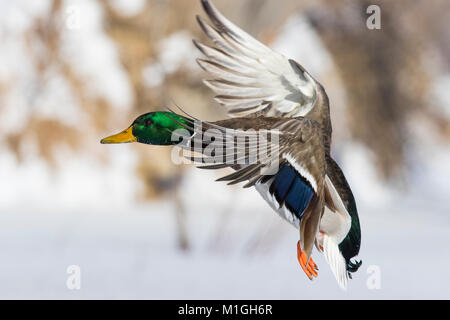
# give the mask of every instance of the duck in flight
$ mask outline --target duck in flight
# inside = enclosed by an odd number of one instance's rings
[[[210,25],[197,15],[198,24],[213,44],[207,45],[194,40],[195,45],[205,57],[196,61],[212,78],[203,82],[217,94],[215,100],[228,109],[229,119],[213,122],[201,121],[181,110],[177,113],[172,111],[151,112],[138,117],[128,129],[100,141],[105,144],[115,143],[138,142],[153,145],[178,145],[190,153],[188,158],[201,164],[200,168],[209,169],[230,168],[235,171],[219,180],[233,184],[245,182],[244,188],[254,187],[275,212],[299,230],[299,240],[297,244],[297,256],[301,267],[310,280],[318,276],[318,268],[311,256],[314,247],[324,255],[339,285],[345,289],[349,278],[361,266],[361,261],[352,260],[360,252],[361,232],[355,199],[342,171],[330,154],[332,130],[328,97],[323,87],[298,63],[272,50],[230,22],[207,0],[200,1],[211,23]],[[272,139],[261,143],[260,132],[268,133]],[[217,156],[217,150],[226,151],[227,156]],[[215,152],[204,153],[213,144]],[[202,157],[195,157],[195,153],[201,153]],[[236,141],[247,141],[240,144]]]

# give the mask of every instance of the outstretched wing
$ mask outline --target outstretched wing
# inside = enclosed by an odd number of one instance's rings
[[[215,78],[203,82],[218,95],[214,98],[221,104],[229,109],[229,116],[234,117],[246,116],[255,113],[267,116],[293,117],[306,115],[314,106],[322,92],[319,85],[304,68],[297,63],[272,50],[236,26],[228,20],[210,3],[206,0],[201,0],[203,7],[213,25],[209,25],[197,16],[198,21],[203,31],[213,41],[214,46],[204,45],[194,40],[194,43],[207,59],[196,59],[200,66]]]
[[[326,169],[324,148],[320,125],[314,120],[303,118],[285,118],[260,117],[256,118],[239,118],[229,119],[213,123],[193,121],[184,127],[192,134],[188,142],[180,146],[191,153],[187,157],[198,164],[202,164],[201,168],[212,169],[231,167],[235,169],[232,173],[217,180],[234,184],[246,181],[245,187],[249,187],[259,183],[266,183],[270,185],[270,194],[277,200],[280,207],[285,206],[299,222],[300,232],[300,242],[305,253],[310,256],[319,225],[320,218],[324,207],[324,182]]]

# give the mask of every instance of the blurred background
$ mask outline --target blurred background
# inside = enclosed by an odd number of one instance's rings
[[[310,282],[296,262],[297,231],[272,212],[255,190],[245,190],[213,181],[223,172],[205,172],[188,165],[176,166],[170,160],[170,149],[137,144],[100,146],[99,139],[126,128],[138,115],[178,103],[189,112],[208,121],[226,117],[225,111],[213,101],[213,95],[200,81],[207,76],[194,62],[198,54],[190,39],[206,40],[195,20],[196,13],[204,16],[198,0],[78,0],[0,1],[0,298],[133,299],[385,299],[450,298],[450,201],[450,1],[412,1],[214,0],[215,6],[232,21],[269,46],[302,64],[326,89],[330,98],[333,127],[333,156],[342,167],[356,197],[362,228],[361,267],[350,282],[347,292],[340,291],[322,255],[313,255],[320,268],[318,279]],[[367,7],[376,3],[381,9],[381,30],[367,29]],[[68,265],[80,266],[82,288],[73,291],[66,286]],[[371,285],[374,275],[379,281],[377,286]]]

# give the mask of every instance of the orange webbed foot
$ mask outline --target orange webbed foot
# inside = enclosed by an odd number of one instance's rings
[[[310,257],[308,262],[307,259],[306,253],[301,250],[300,240],[299,242],[298,240],[297,247],[297,256],[299,263],[303,270],[310,280],[314,279],[313,278],[318,276],[318,268],[317,266],[311,257]]]

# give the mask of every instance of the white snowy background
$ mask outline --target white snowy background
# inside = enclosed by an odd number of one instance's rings
[[[189,168],[183,181],[183,201],[188,210],[188,235],[191,247],[188,251],[181,251],[176,244],[174,206],[169,200],[147,202],[136,199],[140,184],[134,169],[137,155],[133,145],[105,146],[99,144],[95,147],[107,155],[108,162],[101,163],[90,157],[89,153],[59,150],[60,169],[55,172],[42,160],[31,155],[19,164],[9,149],[3,148],[0,154],[0,298],[120,299],[450,299],[450,148],[448,142],[439,141],[433,132],[423,128],[415,132],[417,144],[411,146],[412,173],[406,182],[408,188],[395,188],[380,181],[377,177],[370,152],[363,146],[344,138],[342,113],[333,108],[333,119],[340,144],[333,147],[335,155],[343,169],[356,197],[362,227],[362,244],[359,258],[364,262],[345,292],[338,287],[323,257],[315,252],[313,256],[319,266],[319,277],[313,281],[307,280],[296,259],[297,231],[274,214],[254,190],[243,190],[215,182],[216,173]],[[101,11],[95,1],[76,1],[87,8],[81,30],[63,30],[66,59],[79,66],[79,73],[86,73],[91,80],[93,93],[110,101],[120,119],[129,115],[125,113],[133,98],[113,43],[101,30]],[[35,75],[32,66],[28,63],[21,35],[27,29],[30,18],[48,10],[48,1],[14,1],[0,0],[0,80],[12,83],[0,109],[0,135],[20,129],[21,121],[30,111],[21,93]],[[334,64],[314,32],[298,14],[288,20],[273,45],[278,50],[299,61],[326,84],[325,78]],[[84,117],[66,94],[64,80],[55,78],[37,112],[44,117],[61,119],[77,125]],[[160,84],[171,70],[164,66],[185,64],[194,68],[195,50],[185,49],[193,54],[180,56],[176,49],[191,45],[189,31],[182,31],[161,44],[169,54],[147,69],[153,75],[148,86]],[[449,117],[449,74],[434,85],[445,115]],[[69,265],[78,265],[81,269],[81,290],[69,290],[66,285]],[[139,10],[142,1],[113,1],[125,12]],[[379,271],[379,289],[369,286],[372,267]],[[345,101],[345,96],[336,88],[328,88],[331,99]],[[290,38],[301,33],[306,44],[300,48]],[[101,136],[92,136],[92,144],[97,144]],[[65,1],[65,7],[74,2]]]

